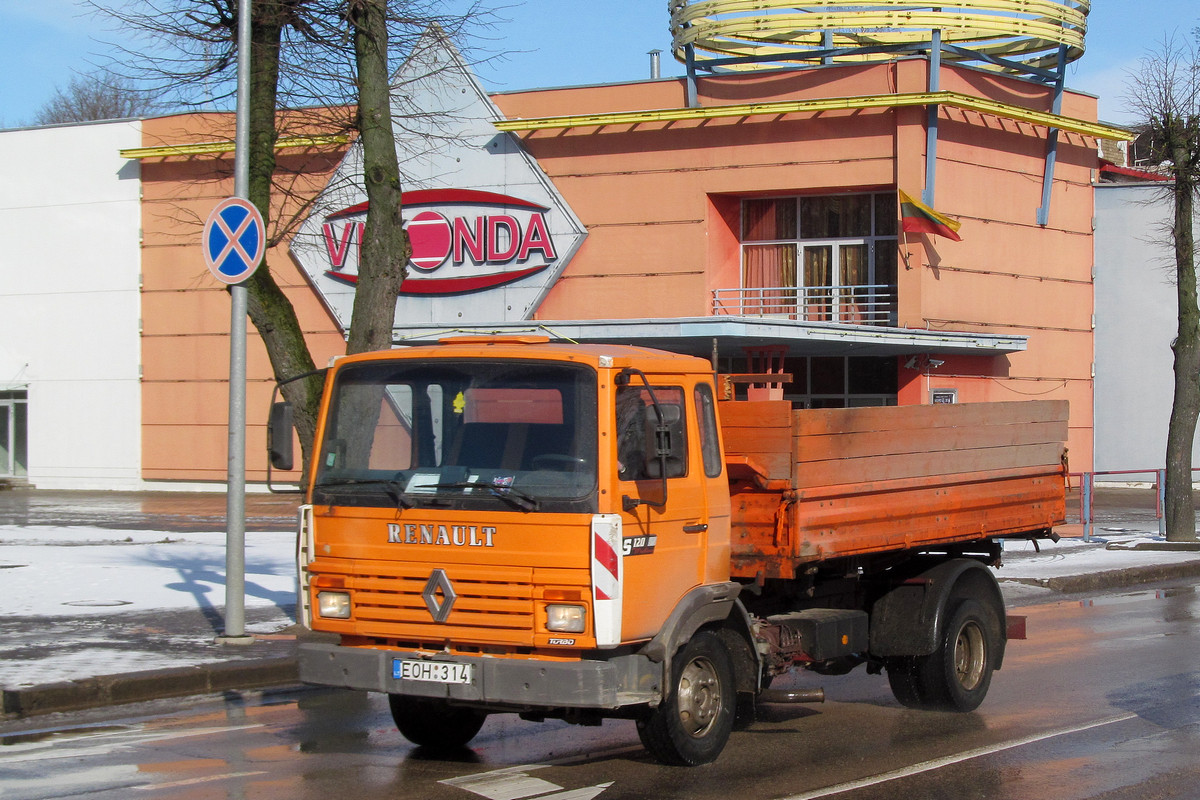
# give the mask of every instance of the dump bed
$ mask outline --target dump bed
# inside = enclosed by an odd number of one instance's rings
[[[794,411],[786,401],[721,403],[720,415],[730,476],[732,507],[732,574],[737,577],[793,577],[798,567],[814,561],[963,542],[1048,529],[1063,520],[1065,501],[1065,446],[1068,410],[1066,401],[1035,401]]]

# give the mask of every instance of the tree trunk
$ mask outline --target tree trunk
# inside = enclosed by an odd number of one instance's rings
[[[1165,495],[1165,516],[1168,541],[1197,541],[1192,479],[1193,445],[1200,408],[1200,309],[1197,302],[1197,282],[1193,230],[1194,197],[1196,188],[1185,141],[1173,141],[1172,154],[1174,161],[1174,214],[1173,233],[1177,279],[1178,333],[1173,344],[1175,387],[1167,441]]]
[[[255,204],[266,223],[270,218],[272,180],[276,167],[275,144],[277,138],[276,111],[280,42],[283,22],[277,3],[258,3],[252,12],[251,31],[251,61],[249,119],[249,200]],[[282,381],[314,370],[314,364],[294,309],[264,263],[247,282],[248,314],[264,343],[276,380]],[[285,399],[291,403],[302,452],[302,474],[308,475],[323,377],[317,377],[284,385],[282,391]]]
[[[369,207],[363,238],[347,352],[354,353],[390,348],[392,341],[396,301],[410,252],[401,214],[402,192],[392,123],[387,48],[387,0],[351,0],[349,7],[357,68],[358,98],[358,127],[363,150],[363,176]]]

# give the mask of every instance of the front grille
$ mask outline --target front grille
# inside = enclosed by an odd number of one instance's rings
[[[531,569],[505,567],[448,565],[441,567],[453,593],[453,604],[444,622],[436,622],[423,596],[434,569],[428,566],[398,564],[372,569],[360,563],[361,575],[346,580],[346,587],[353,591],[356,634],[369,637],[425,641],[453,640],[457,642],[527,646],[532,644],[534,625],[533,573]],[[434,596],[437,606],[449,601],[440,589]]]

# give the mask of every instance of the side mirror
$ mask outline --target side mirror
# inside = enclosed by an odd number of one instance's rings
[[[267,443],[270,462],[273,468],[284,471],[294,469],[293,434],[293,412],[290,403],[280,401],[272,404],[268,420]]]

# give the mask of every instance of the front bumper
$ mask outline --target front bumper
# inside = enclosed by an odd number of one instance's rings
[[[662,666],[639,654],[618,655],[606,660],[555,661],[438,655],[427,660],[474,665],[474,681],[469,684],[444,684],[396,679],[392,674],[393,659],[412,659],[424,657],[411,652],[369,648],[355,648],[319,643],[302,643],[298,653],[300,679],[307,683],[397,694],[448,699],[466,704],[522,709],[545,708],[576,708],[617,709],[625,706],[660,702],[662,689]]]

